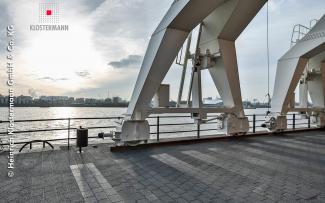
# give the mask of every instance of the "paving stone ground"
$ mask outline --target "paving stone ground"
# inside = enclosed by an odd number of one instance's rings
[[[16,167],[15,176],[11,179],[7,177],[7,154],[0,154],[0,202],[134,202],[276,202],[325,202],[325,131],[311,131],[300,133],[288,133],[284,135],[251,137],[214,141],[203,143],[160,147],[112,153],[107,144],[102,144],[95,148],[91,147],[85,148],[83,154],[78,154],[75,149],[69,150],[60,150],[26,153],[16,155],[15,160]]]

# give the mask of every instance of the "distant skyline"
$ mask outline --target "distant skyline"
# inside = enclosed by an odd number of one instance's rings
[[[30,98],[36,100],[40,100],[38,99],[45,100],[49,100],[53,99],[58,100],[79,99],[94,99],[98,100],[113,99],[122,99],[120,100],[125,101],[129,102],[129,100],[119,96],[118,95],[114,96],[105,96],[100,98],[88,97],[76,97],[67,95],[63,96],[57,95],[42,95],[34,97],[35,96],[27,95],[15,95],[16,98],[22,97],[25,98]],[[222,99],[219,97],[204,97],[203,100],[204,104],[206,101],[207,103],[214,102],[219,101],[217,102],[222,102]],[[258,102],[263,103],[263,102],[264,101],[259,101],[258,99],[254,98],[251,100],[246,99],[242,101],[245,102],[249,102],[256,103]],[[3,97],[8,98],[8,95],[5,95],[0,93],[0,99],[5,98]],[[171,99],[170,101],[172,102],[176,102],[175,100]],[[183,98],[182,102],[186,102]],[[265,103],[267,103],[268,102],[264,102]]]
[[[15,76],[16,86],[16,95],[29,95],[33,96],[50,95],[57,95],[79,97],[104,98],[109,93],[111,97],[118,96],[129,100],[132,93],[138,72],[151,34],[168,9],[173,0],[91,0],[77,0],[61,1],[62,12],[60,18],[62,23],[69,24],[70,28],[68,32],[31,32],[28,27],[37,20],[39,0],[26,1],[22,0],[0,0],[0,7],[0,64],[0,93],[5,95],[7,90],[6,82],[5,49],[7,41],[5,30],[6,26],[12,23],[16,26],[16,48],[15,55],[16,61]],[[266,35],[266,7],[264,7],[254,19],[236,42],[242,94],[243,100],[256,98],[266,102],[267,84]],[[289,48],[292,29],[295,24],[302,24],[309,25],[309,20],[318,19],[324,14],[325,0],[302,0],[270,0],[270,53],[271,91],[273,87],[277,61]],[[177,65],[173,65],[164,82],[171,84],[171,99],[176,100],[181,71]],[[218,95],[209,74],[203,73],[203,97],[214,97]]]
[[[115,98],[126,99],[119,96],[120,95],[112,96],[112,97],[107,95],[102,97],[77,97],[66,95],[41,95],[37,96],[27,95],[19,94],[21,95],[15,95],[15,97],[29,97],[35,99],[39,99],[48,97],[69,98],[73,98],[78,99],[76,98],[85,99],[99,99],[97,100],[110,99]],[[7,95],[5,94],[0,93],[0,98],[3,97],[8,97],[8,93]]]

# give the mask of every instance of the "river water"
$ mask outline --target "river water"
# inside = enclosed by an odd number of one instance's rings
[[[31,107],[20,107],[15,109],[15,120],[47,119],[66,118],[106,117],[112,117],[121,116],[126,112],[126,108],[118,108],[74,107],[51,107],[47,108]],[[188,125],[174,126],[176,125],[168,126],[160,126],[160,138],[182,137],[187,136],[195,136],[197,132],[189,132],[169,133],[165,134],[162,132],[177,131],[188,131],[197,129],[197,125],[194,124],[192,118],[160,118],[160,124],[193,123]],[[15,141],[18,142],[22,141],[50,139],[67,138],[68,134],[67,129],[62,131],[23,133],[15,134]],[[68,124],[68,121],[28,122],[21,123],[19,122],[15,123],[15,131],[60,128],[67,128]],[[115,126],[117,120],[71,120],[71,127],[74,128],[81,126],[86,127],[111,126]],[[201,129],[214,129],[216,130],[204,131],[201,132],[201,136],[208,135],[223,134],[222,131],[217,130],[221,125],[217,123],[212,124],[207,124],[201,125]],[[244,112],[249,115],[256,114],[260,114],[262,115],[257,117],[257,120],[264,120],[266,109],[248,109]],[[4,107],[0,107],[0,120],[8,120],[8,108]],[[109,129],[93,129],[89,131],[89,136],[96,136],[100,131],[109,132]],[[0,132],[6,132],[8,123],[0,123]],[[152,138],[156,138],[156,127],[151,127]],[[150,124],[156,124],[156,117],[148,120]],[[70,132],[71,138],[76,136],[75,130],[71,130]],[[102,140],[96,139],[92,140],[96,142],[102,142]],[[261,122],[257,122],[257,126],[260,126]],[[61,144],[67,142],[61,140]],[[248,118],[252,121],[252,116]],[[176,114],[167,114],[171,116]],[[262,128],[258,128],[258,130],[263,130]],[[4,139],[3,135],[0,135]]]

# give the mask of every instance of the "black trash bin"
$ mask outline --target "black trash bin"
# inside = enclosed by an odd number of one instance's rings
[[[86,128],[82,128],[81,126],[77,129],[77,133],[76,146],[79,147],[79,151],[81,154],[81,148],[83,147],[87,147],[88,145],[88,129]]]

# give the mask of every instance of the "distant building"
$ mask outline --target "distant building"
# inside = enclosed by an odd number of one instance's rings
[[[76,104],[84,104],[85,103],[85,99],[83,98],[76,98],[75,101]]]
[[[33,103],[33,98],[30,96],[26,96],[20,95],[22,96],[18,96],[16,99],[16,104],[21,105],[29,105]]]
[[[101,104],[105,103],[105,100],[104,99],[98,99],[95,101],[99,104]]]
[[[69,97],[65,96],[41,96],[40,98],[40,102],[42,103],[46,103],[58,105],[65,105],[69,104]]]
[[[96,104],[97,102],[97,100],[92,98],[86,98],[85,100],[85,104]]]
[[[5,96],[4,99],[4,104],[8,104],[9,102],[9,96]]]
[[[203,101],[204,104],[207,105],[222,105],[223,103],[223,101],[219,98],[214,99],[211,97],[207,97],[209,98],[204,98]]]
[[[42,101],[51,101],[50,97],[46,96],[40,96],[39,100]]]
[[[119,97],[113,97],[112,100],[113,103],[116,104],[122,103],[122,99]]]
[[[34,99],[33,102],[33,104],[39,104],[40,103],[40,99],[38,98],[39,99]]]
[[[65,101],[69,100],[69,97],[65,96],[41,96],[40,99],[42,101],[51,101],[55,102],[56,101]]]
[[[12,98],[14,99],[14,103],[18,105],[19,106],[40,106],[44,107],[57,106],[74,106],[72,105],[80,106],[84,106],[82,105],[89,106],[123,106],[127,105],[128,102],[119,97],[108,98],[104,99],[86,98],[77,98],[66,96],[40,96],[40,97],[36,99],[32,98],[34,97],[21,95],[17,97]],[[2,106],[6,106],[9,102],[9,98],[8,96],[4,96],[0,94],[0,105]]]
[[[68,102],[70,104],[74,103],[75,102],[75,98],[73,97],[69,97]]]
[[[0,104],[5,104],[5,97],[4,96],[0,94]]]
[[[176,107],[177,106],[177,102],[173,101],[170,101],[169,103],[169,107]]]
[[[112,99],[110,98],[106,98],[105,101],[105,103],[110,104],[112,103]]]

